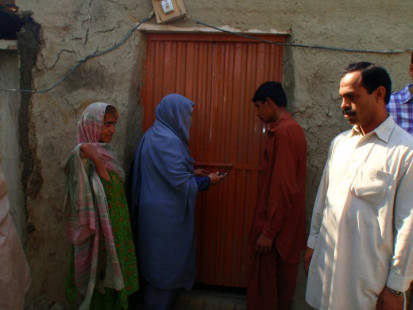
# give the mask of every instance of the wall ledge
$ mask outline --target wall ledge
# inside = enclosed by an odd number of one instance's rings
[[[0,40],[0,50],[17,50],[17,40]]]
[[[214,29],[208,27],[202,26],[189,27],[175,26],[168,24],[161,24],[145,23],[140,26],[139,30],[146,32],[150,32],[183,33],[221,33],[221,31]],[[284,31],[276,30],[272,29],[268,31],[263,31],[256,29],[251,29],[246,31],[242,31],[238,29],[226,25],[219,27],[222,29],[236,33],[242,34],[253,35],[255,34],[260,35],[291,35],[290,31]]]

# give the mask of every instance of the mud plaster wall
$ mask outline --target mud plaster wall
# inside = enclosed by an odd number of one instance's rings
[[[51,303],[64,301],[64,291],[65,265],[69,250],[65,241],[61,209],[64,192],[63,167],[68,154],[75,144],[77,119],[85,106],[91,102],[101,100],[117,104],[120,114],[120,121],[114,143],[121,159],[127,168],[133,148],[140,137],[141,117],[138,101],[138,92],[141,75],[140,68],[144,46],[141,33],[135,32],[125,45],[110,53],[91,60],[82,66],[62,85],[45,94],[35,94],[30,97],[29,118],[32,124],[29,147],[33,147],[38,164],[32,173],[37,173],[44,179],[41,187],[36,189],[36,194],[26,198],[29,217],[33,230],[28,237],[28,254],[34,281],[29,293],[29,303],[42,296]],[[210,24],[235,28],[244,31],[255,30],[268,31],[275,30],[291,32],[289,42],[317,45],[364,49],[404,49],[411,46],[412,13],[413,1],[367,1],[355,0],[344,3],[335,1],[269,1],[213,0],[207,1],[193,0],[185,2],[188,14]],[[384,55],[286,47],[284,61],[284,82],[294,116],[304,128],[308,139],[308,183],[307,198],[308,220],[311,216],[311,210],[331,139],[339,132],[349,128],[341,116],[338,89],[340,72],[347,63],[362,60],[376,62],[387,68],[393,79],[395,90],[410,82],[407,72],[409,54]],[[41,44],[33,74],[33,87],[40,88],[49,86],[58,80],[80,60],[87,55],[110,46],[124,36],[137,20],[147,17],[152,8],[150,0],[118,1],[90,1],[75,0],[56,2],[41,0],[16,0],[21,11],[30,11],[34,20],[41,26],[40,39]],[[306,284],[301,275],[295,308],[301,309],[305,308],[302,296]],[[173,22],[174,26],[185,28],[197,26],[191,19]]]

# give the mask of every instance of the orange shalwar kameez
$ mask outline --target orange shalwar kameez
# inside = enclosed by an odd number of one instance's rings
[[[247,306],[248,310],[288,309],[294,295],[297,281],[298,267],[302,252],[306,243],[305,216],[305,194],[307,147],[305,135],[300,125],[287,113],[271,124],[267,134],[262,167],[262,176],[259,195],[252,226],[250,242],[252,253],[250,262],[247,292]],[[256,241],[261,233],[274,241],[272,251],[265,254],[260,254],[255,251]]]

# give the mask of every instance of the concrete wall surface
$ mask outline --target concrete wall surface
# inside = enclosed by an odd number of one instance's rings
[[[26,302],[33,304],[41,300],[43,305],[58,303],[66,306],[64,293],[66,266],[69,250],[64,231],[62,208],[64,196],[64,164],[71,149],[75,146],[77,122],[85,106],[94,101],[105,101],[116,105],[121,113],[113,143],[124,166],[128,167],[134,149],[142,134],[141,129],[142,120],[139,102],[139,89],[142,76],[141,69],[145,48],[143,32],[135,31],[124,44],[110,52],[87,61],[60,85],[48,92],[31,94],[27,99],[27,151],[24,159],[30,160],[32,165],[23,167],[27,174],[23,181],[26,188],[25,203],[28,214],[27,254],[32,269],[33,283]],[[172,27],[189,31],[200,26],[193,18],[218,27],[228,27],[239,31],[290,32],[288,43],[365,50],[412,49],[412,1],[367,1],[355,0],[347,1],[233,0],[223,1],[213,0],[207,1],[184,1],[189,17],[159,28],[166,31]],[[334,136],[349,127],[341,115],[338,87],[341,69],[349,63],[362,60],[376,62],[386,67],[394,80],[394,90],[399,89],[409,82],[408,69],[409,55],[407,51],[393,54],[387,53],[352,52],[330,49],[320,49],[286,46],[284,52],[284,84],[294,116],[304,128],[308,141],[308,194],[307,200],[308,222],[311,218],[312,206],[327,154],[329,144]],[[23,73],[31,77],[31,87],[39,89],[46,88],[56,83],[80,61],[94,52],[105,50],[121,40],[134,25],[148,16],[153,8],[150,0],[99,1],[83,0],[49,1],[45,0],[15,0],[20,12],[31,14],[32,22],[39,26],[39,36],[35,41],[37,53],[33,68]],[[305,279],[301,274],[295,309],[306,309],[303,298]],[[21,57],[25,55],[25,40],[20,39],[19,51]],[[156,25],[154,17],[146,25]]]

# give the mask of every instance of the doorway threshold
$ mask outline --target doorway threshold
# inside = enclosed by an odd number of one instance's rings
[[[202,284],[196,283],[191,291],[185,291],[181,292],[176,305],[176,310],[246,310],[246,289],[244,288],[223,287],[219,286]]]

